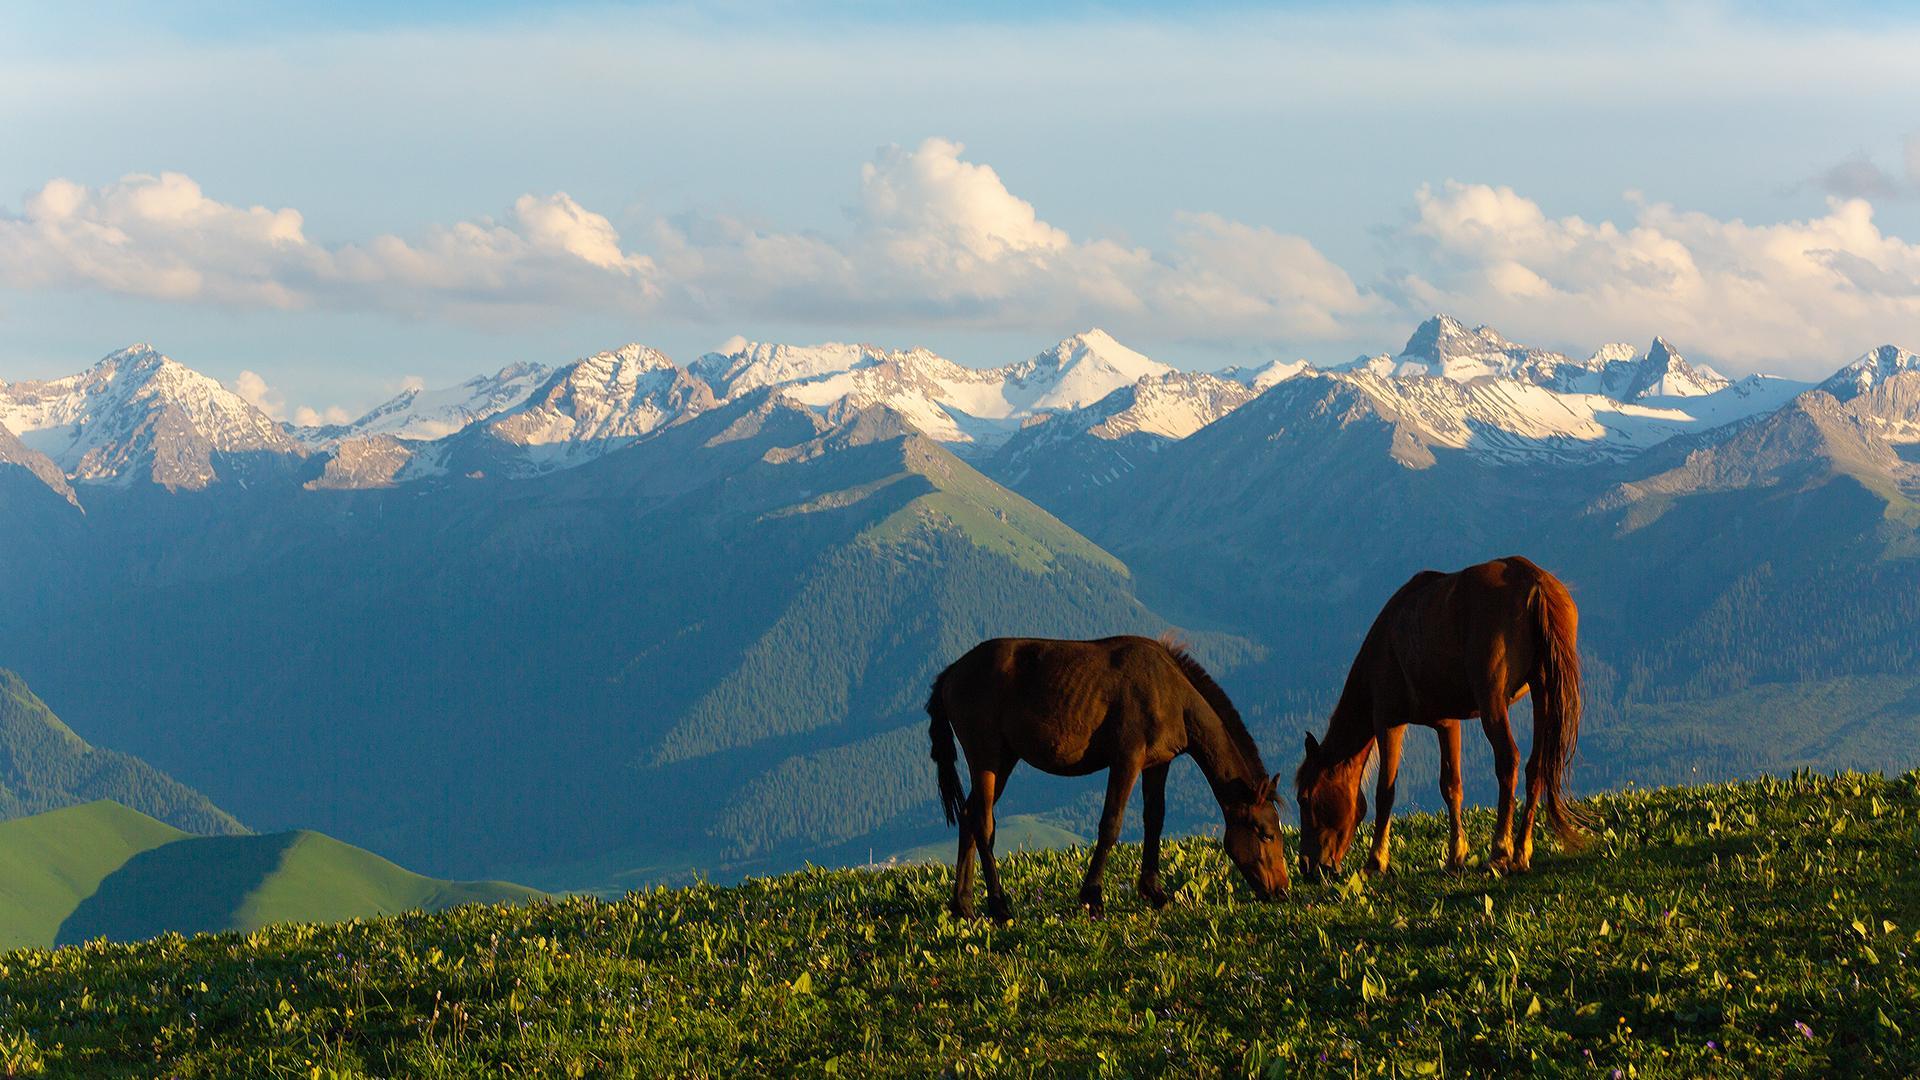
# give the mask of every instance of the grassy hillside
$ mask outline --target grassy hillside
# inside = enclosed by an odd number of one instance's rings
[[[1441,822],[1422,816],[1396,827],[1398,872],[1387,880],[1299,887],[1286,904],[1252,905],[1211,841],[1181,841],[1168,852],[1175,904],[1157,914],[1120,895],[1138,853],[1123,848],[1111,868],[1109,917],[1091,922],[1072,903],[1082,851],[1011,857],[1005,867],[1020,921],[955,923],[943,914],[946,870],[813,871],[739,885],[641,893],[613,903],[584,898],[515,907],[465,907],[439,914],[0,957],[0,1068],[86,1075],[848,1075],[1458,1076],[1463,1075],[1913,1075],[1919,1068],[1920,973],[1912,957],[1920,943],[1920,773],[1889,780],[1852,774],[1619,794],[1596,800],[1605,835],[1584,855],[1540,857],[1534,874],[1510,878],[1439,873]]]
[[[199,793],[132,755],[93,747],[63,723],[15,673],[0,668],[0,819],[15,818],[108,798],[196,834],[241,834],[247,831],[237,820]]]
[[[110,801],[105,800],[0,823],[0,947],[13,948],[53,944],[63,921],[81,902],[94,893],[104,879],[140,853],[187,838],[187,834],[164,823]]]
[[[68,944],[104,937],[116,941],[144,940],[171,931],[187,934],[232,929],[247,932],[275,922],[332,922],[418,910],[438,910],[461,904],[526,901],[540,895],[529,889],[501,882],[452,882],[423,877],[373,854],[318,833],[301,831],[258,836],[193,838],[138,853],[100,884],[98,891],[77,906],[60,928],[57,943]]]
[[[114,802],[103,801],[0,823],[0,946],[11,948],[81,942],[103,937],[116,941],[139,940],[166,933],[253,929],[274,922],[330,922],[416,910],[438,910],[460,904],[526,901],[540,894],[503,882],[448,882],[420,876],[368,852],[313,832],[197,838]]]

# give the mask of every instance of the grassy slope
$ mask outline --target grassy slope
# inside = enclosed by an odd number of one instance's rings
[[[187,837],[185,832],[108,800],[103,800],[0,823],[0,946],[11,948],[52,943],[63,920],[111,874],[137,854]]]
[[[1008,859],[1005,870],[1021,919],[1007,928],[941,915],[948,872],[932,866],[877,873],[815,871],[728,887],[649,892],[612,903],[583,898],[520,907],[467,907],[437,915],[0,956],[0,1066],[99,1075],[529,1074],[572,1075],[894,1075],[963,1074],[1594,1075],[1914,1074],[1920,979],[1913,960],[1920,924],[1920,773],[1892,781],[1850,775],[1620,794],[1596,800],[1608,832],[1582,856],[1541,855],[1533,875],[1440,874],[1440,822],[1412,817],[1396,828],[1398,871],[1385,882],[1300,887],[1288,904],[1251,905],[1211,841],[1183,841],[1168,850],[1175,905],[1156,914],[1121,894],[1138,854],[1124,847],[1110,868],[1108,919],[1089,922],[1071,904],[1084,852],[1040,853]]]
[[[317,833],[302,831],[258,836],[194,838],[140,853],[100,884],[99,891],[80,904],[60,928],[58,941],[64,944],[104,937],[114,941],[139,940],[170,931],[193,933],[233,929],[247,931],[275,922],[329,922],[422,909],[436,910],[462,903],[523,901],[539,895],[523,887],[495,882],[447,882],[420,876],[371,853]]]

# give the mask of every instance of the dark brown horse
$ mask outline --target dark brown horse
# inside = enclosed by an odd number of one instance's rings
[[[1581,817],[1563,794],[1563,779],[1577,744],[1581,712],[1576,607],[1563,583],[1525,558],[1514,556],[1447,574],[1426,570],[1398,589],[1374,621],[1353,664],[1322,741],[1307,733],[1306,754],[1295,778],[1301,817],[1302,872],[1314,876],[1339,868],[1368,805],[1361,789],[1364,769],[1377,744],[1380,751],[1373,843],[1366,870],[1377,876],[1388,868],[1390,818],[1406,723],[1434,727],[1441,743],[1440,787],[1452,821],[1447,869],[1460,870],[1468,852],[1461,814],[1460,721],[1478,716],[1493,751],[1501,791],[1490,866],[1522,872],[1530,867],[1535,808],[1544,795],[1549,822],[1565,848],[1574,849],[1582,838]],[[1516,851],[1512,834],[1518,751],[1508,720],[1508,708],[1531,688],[1534,694],[1534,737],[1526,771],[1527,794]]]
[[[952,911],[972,915],[973,852],[978,849],[993,917],[1004,920],[1012,916],[994,861],[994,807],[1014,766],[1022,760],[1055,775],[1085,775],[1105,768],[1110,773],[1098,838],[1079,899],[1096,915],[1102,911],[1101,882],[1106,860],[1120,833],[1122,816],[1136,778],[1144,777],[1144,846],[1138,891],[1155,908],[1168,901],[1157,877],[1165,784],[1172,759],[1191,753],[1224,811],[1226,852],[1261,899],[1281,897],[1289,885],[1276,798],[1276,777],[1267,774],[1255,746],[1228,697],[1198,663],[1177,646],[1140,637],[1116,637],[1093,641],[997,638],[976,646],[937,677],[927,704],[932,752],[947,820],[960,826]],[[964,795],[956,767],[956,736],[972,775],[971,795]]]

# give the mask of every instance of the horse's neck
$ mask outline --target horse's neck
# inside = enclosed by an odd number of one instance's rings
[[[1251,775],[1255,770],[1245,759],[1233,737],[1226,729],[1226,722],[1201,698],[1187,709],[1188,752],[1224,806],[1226,800],[1225,791],[1237,781],[1252,787],[1258,785],[1265,777]]]
[[[1321,752],[1332,762],[1346,762],[1370,752],[1373,747],[1375,736],[1370,695],[1358,686],[1350,684],[1343,692],[1331,715],[1326,733],[1321,741]]]

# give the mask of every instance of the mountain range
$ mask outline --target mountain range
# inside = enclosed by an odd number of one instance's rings
[[[1435,316],[1395,352],[1322,367],[1294,361],[1210,373],[1177,371],[1092,330],[1002,367],[970,368],[923,349],[732,342],[683,366],[639,344],[554,367],[525,363],[442,390],[412,388],[348,424],[306,429],[275,422],[214,381],[138,345],[69,378],[0,385],[0,657],[58,699],[85,730],[174,774],[261,828],[317,827],[434,872],[575,887],[869,858],[938,838],[919,709],[930,676],[980,636],[1079,636],[1182,628],[1237,698],[1279,768],[1301,726],[1316,726],[1374,609],[1409,574],[1523,550],[1568,579],[1583,609],[1593,783],[1818,764],[1873,763],[1920,731],[1920,680],[1910,675],[1920,611],[1914,447],[1920,440],[1920,357],[1887,345],[1814,385],[1760,375],[1730,380],[1659,340],[1571,357]],[[1099,796],[1086,781],[1014,782],[1007,809],[1083,834]],[[1171,796],[1181,821],[1205,821],[1205,790],[1189,775]]]

